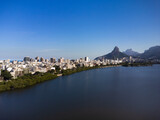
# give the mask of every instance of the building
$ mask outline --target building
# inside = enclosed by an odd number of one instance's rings
[[[30,57],[24,57],[24,61],[26,62],[30,61]]]
[[[32,58],[29,60],[32,62],[36,61]]]
[[[89,57],[85,57],[85,62],[89,62]]]
[[[34,59],[37,60],[38,63],[40,59],[38,56]]]
[[[4,60],[4,63],[10,63],[10,59],[6,60]]]
[[[14,64],[17,64],[19,62],[15,60],[11,62]]]
[[[58,59],[59,64],[60,63],[63,63],[64,62],[64,58],[60,57],[62,58]]]
[[[46,60],[44,61],[48,63],[50,61],[48,59],[44,59]]]
[[[45,60],[42,56],[40,59],[40,62],[45,62]]]
[[[80,58],[79,61],[80,62],[84,62],[85,61],[84,58]]]
[[[53,63],[57,62],[56,61],[56,59],[54,58],[50,58],[50,62]]]

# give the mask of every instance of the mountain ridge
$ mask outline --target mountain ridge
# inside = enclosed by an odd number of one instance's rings
[[[129,56],[121,52],[120,51],[119,49],[116,45],[113,50],[111,50],[113,51],[105,55],[97,57],[94,59],[97,60],[110,59],[118,59],[116,58],[120,59],[124,57],[128,57]]]
[[[131,49],[127,49],[126,51],[122,52],[121,53],[119,49],[116,45],[114,48],[112,51],[112,52],[109,53],[95,58],[95,60],[111,59],[118,59],[116,58],[120,59],[122,58],[131,56],[143,59],[160,59],[160,47],[158,44],[157,46],[153,46],[146,50],[142,53],[140,53],[136,52]],[[125,52],[127,51],[128,53]]]
[[[134,52],[131,48],[129,49],[128,49],[125,51],[123,53],[129,56],[134,56],[135,57],[141,54],[139,53],[135,51]]]
[[[140,58],[147,59],[160,59],[160,46],[157,45],[157,46],[150,47],[149,49],[144,51],[145,52],[141,54],[140,57]]]

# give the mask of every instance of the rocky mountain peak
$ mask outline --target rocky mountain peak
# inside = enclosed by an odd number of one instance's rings
[[[118,47],[116,45],[112,52],[113,53],[115,53],[120,52]]]

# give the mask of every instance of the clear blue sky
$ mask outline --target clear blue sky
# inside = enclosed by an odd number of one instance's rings
[[[96,57],[107,53],[111,51],[114,46],[118,46],[121,51],[131,48],[136,51],[142,52],[152,46],[160,45],[160,0],[0,0],[0,59],[20,59],[26,56],[34,57],[37,56],[42,56],[46,58],[53,57],[57,58],[62,56],[65,58],[78,58],[88,56],[92,59]]]

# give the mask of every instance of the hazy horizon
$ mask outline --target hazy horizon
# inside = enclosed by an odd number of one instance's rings
[[[38,57],[36,56],[31,56],[27,55],[29,56],[23,56],[22,58],[13,58],[9,59],[11,58],[1,59],[0,60],[4,60],[8,59],[13,60],[23,60],[24,58],[25,57],[29,57],[33,58]],[[83,56],[84,57],[74,58],[70,58],[68,57],[64,59],[77,59],[87,57],[89,56]],[[39,57],[44,57],[46,59],[49,59],[53,57],[54,56],[50,56],[46,57],[42,56],[37,56]],[[124,51],[119,50],[121,51],[119,52],[124,52],[129,49],[133,50],[133,51],[138,52],[134,50],[131,48],[129,48]],[[61,57],[65,58],[62,56],[58,57],[54,57],[54,58],[59,59]],[[93,60],[94,59],[97,57],[99,56],[97,56],[93,58],[88,57],[90,58],[89,59]],[[113,51],[111,51],[107,53],[102,54],[104,55],[109,53]],[[140,52],[137,53],[143,54],[141,53],[145,52],[145,49],[144,51],[140,53]],[[160,45],[156,45],[154,46],[150,46],[153,47],[158,46]],[[148,50],[147,48],[146,50]],[[100,56],[102,55],[98,55]],[[116,46],[115,45],[115,47],[116,47]],[[117,45],[117,47],[118,47],[118,46]],[[113,49],[114,51],[114,48]]]
[[[89,0],[55,0],[51,1],[49,0],[45,1],[41,0],[6,0],[0,2],[0,37],[1,45],[0,49],[1,53],[0,55],[0,59],[23,59],[23,57],[28,56],[32,57],[41,56],[45,58],[55,57],[56,58],[63,57],[67,59],[72,59],[79,58],[87,56],[93,59],[98,56],[106,54],[112,51],[115,46],[119,47],[121,52],[131,48],[134,50],[141,53],[153,46],[160,45],[160,1],[158,0]]]

